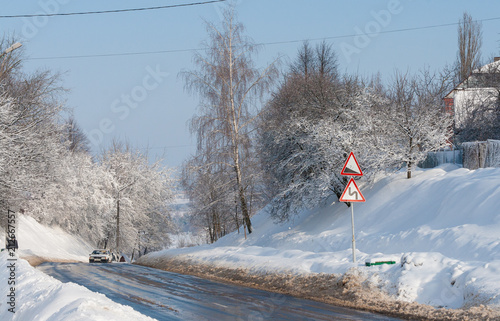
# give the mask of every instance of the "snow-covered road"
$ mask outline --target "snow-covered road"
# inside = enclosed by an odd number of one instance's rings
[[[116,302],[133,307],[136,311],[159,320],[323,320],[395,320],[387,317],[329,305],[316,302],[249,288],[241,287],[214,282],[191,276],[173,273],[136,265],[124,264],[53,263],[44,263],[36,268],[64,282],[73,282],[84,286],[93,291],[99,292]]]

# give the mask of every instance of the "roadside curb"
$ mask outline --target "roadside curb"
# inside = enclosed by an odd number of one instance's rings
[[[196,261],[190,258],[172,257],[150,258],[146,256],[139,259],[135,264],[146,266],[172,272],[191,275],[219,282],[254,288],[335,305],[410,320],[500,320],[500,311],[484,306],[453,310],[454,309],[435,308],[431,306],[412,302],[397,301],[381,291],[377,288],[371,287],[355,269],[348,271],[345,275],[335,274],[321,274],[299,275],[280,273],[268,273],[259,275],[250,273],[246,269],[223,267]]]

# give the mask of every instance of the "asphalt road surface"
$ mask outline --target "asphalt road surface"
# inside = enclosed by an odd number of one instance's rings
[[[102,293],[115,302],[130,306],[143,314],[159,320],[275,320],[397,320],[383,316],[325,304],[255,289],[218,283],[192,276],[168,272],[142,266],[120,263],[104,264],[74,263],[43,263],[37,268],[63,282],[73,282],[81,285],[93,291]]]

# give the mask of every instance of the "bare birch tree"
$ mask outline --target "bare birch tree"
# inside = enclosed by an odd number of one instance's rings
[[[249,38],[245,37],[243,33],[244,29],[242,24],[237,22],[234,7],[229,7],[224,13],[223,23],[219,26],[209,22],[206,23],[209,40],[204,44],[205,50],[204,54],[196,53],[194,59],[198,69],[181,73],[186,83],[186,88],[191,92],[199,94],[201,101],[198,115],[194,116],[191,122],[191,129],[197,136],[198,145],[197,150],[198,155],[209,153],[214,154],[208,158],[214,163],[225,164],[233,172],[232,176],[237,194],[244,223],[249,233],[252,232],[248,199],[248,180],[245,167],[247,161],[243,155],[251,155],[251,132],[255,118],[258,113],[257,105],[261,97],[268,89],[277,72],[274,62],[261,71],[254,67],[252,56],[256,51],[256,47]],[[208,163],[202,166],[212,166]]]

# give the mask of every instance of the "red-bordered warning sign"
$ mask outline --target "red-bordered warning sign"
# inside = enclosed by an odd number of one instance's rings
[[[361,169],[353,153],[354,152],[351,152],[341,172],[341,175],[352,176],[363,176],[363,174]]]
[[[339,200],[339,201],[344,202],[364,202],[366,201],[353,178],[351,178]]]

